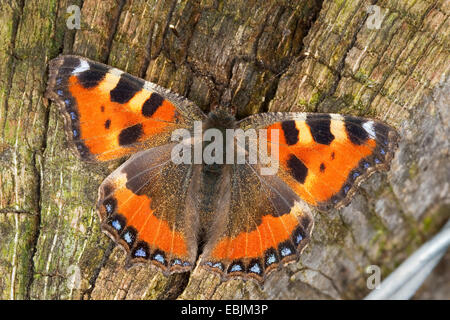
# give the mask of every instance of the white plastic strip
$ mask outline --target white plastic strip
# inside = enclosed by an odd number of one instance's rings
[[[383,281],[378,289],[373,290],[370,294],[365,297],[366,300],[377,300],[382,299],[397,300],[410,299],[420,287],[427,277],[438,263],[447,250],[450,245],[450,219],[438,234],[437,234],[430,240],[424,244]]]

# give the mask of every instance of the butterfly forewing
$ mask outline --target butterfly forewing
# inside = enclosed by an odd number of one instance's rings
[[[149,261],[166,272],[180,272],[189,270],[194,266],[197,252],[198,215],[190,189],[193,185],[193,165],[175,165],[171,160],[172,143],[137,153],[107,177],[100,187],[98,205],[102,227],[107,234],[127,250],[130,263]]]
[[[292,113],[268,113],[252,116],[240,122],[241,128],[262,128],[267,129],[267,141],[269,150],[274,147],[278,148],[279,164],[278,176],[284,181],[298,194],[301,199],[314,206],[324,209],[332,207],[342,207],[348,203],[358,184],[375,171],[388,168],[397,144],[398,135],[394,129],[379,121],[356,117],[331,114]],[[272,130],[277,131],[276,139],[272,139]]]
[[[67,134],[73,143],[73,147],[83,160],[98,161],[112,160],[138,151],[143,149],[157,146],[170,142],[171,132],[178,128],[188,128],[195,119],[200,120],[204,117],[201,111],[194,105],[186,99],[180,97],[163,88],[106,65],[76,56],[61,56],[50,61],[50,77],[46,95],[57,102],[64,116]]]

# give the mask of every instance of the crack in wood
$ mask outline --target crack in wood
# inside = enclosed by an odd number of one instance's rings
[[[342,77],[342,72],[344,68],[346,59],[350,51],[354,46],[356,42],[358,35],[362,28],[366,23],[368,16],[369,18],[369,14],[367,11],[364,17],[354,32],[351,40],[337,66],[335,70],[336,79],[335,80],[328,91],[324,94],[320,96],[318,102],[315,107],[315,112],[319,111],[322,104],[326,98],[333,96],[336,91],[340,81]],[[355,10],[355,12],[358,12],[365,2],[360,2],[359,6]],[[373,4],[377,4],[375,0]],[[333,70],[329,65],[328,67]]]
[[[321,270],[305,266],[297,270],[296,271],[293,275],[295,278],[296,276],[296,275],[301,273],[305,271],[305,270],[309,270],[315,272],[316,272],[325,278],[329,281],[332,287],[339,295],[340,296],[342,296],[342,291],[336,284],[333,278],[331,277]],[[325,294],[323,291],[318,288],[314,288],[318,290],[323,294]],[[302,283],[306,284],[308,284],[302,281],[301,281]],[[334,299],[332,296],[331,299]]]
[[[163,33],[161,43],[157,49],[155,53],[152,57],[150,50],[151,52],[151,46],[150,44],[149,51],[149,56],[151,57],[150,60],[153,60],[157,58],[164,47],[164,40],[166,37],[169,29],[170,21],[172,18],[173,13],[176,7],[177,1],[178,0],[173,0],[172,3],[168,13],[168,16],[166,20],[166,23],[163,29]],[[150,37],[154,36],[153,35],[153,28],[151,31]]]
[[[34,212],[23,209],[12,207],[6,207],[0,209],[0,214],[21,214],[30,215],[32,216],[37,214]]]
[[[90,287],[82,292],[81,296],[83,300],[91,300],[91,295],[95,287],[96,283],[97,280],[102,269],[106,264],[110,257],[112,252],[115,247],[115,243],[111,240],[109,245],[103,255],[102,259],[98,265],[95,269],[89,281]]]
[[[43,183],[43,171],[45,160],[44,154],[47,147],[47,142],[49,126],[50,114],[50,109],[46,107],[45,115],[44,124],[45,122],[44,134],[41,145],[42,146],[38,149],[42,151],[40,156],[37,151],[33,152],[33,167],[35,178],[37,183],[36,194],[36,205],[37,209],[36,222],[37,227],[35,231],[34,237],[32,241],[32,251],[30,256],[29,273],[30,276],[26,291],[26,295],[27,299],[31,299],[31,289],[33,282],[34,278],[35,270],[34,258],[36,254],[41,228],[42,202],[42,195],[44,186]]]
[[[120,20],[121,14],[126,3],[126,0],[119,0],[118,6],[119,5],[117,14],[115,18],[113,20],[113,24],[112,28],[113,32],[111,32],[110,36],[107,42],[106,49],[107,47],[104,63],[108,63],[109,57],[114,39],[117,32]]]

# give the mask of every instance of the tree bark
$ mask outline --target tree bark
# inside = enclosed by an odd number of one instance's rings
[[[11,299],[358,299],[368,294],[366,266],[379,265],[383,278],[440,228],[450,216],[449,111],[449,65],[450,3],[444,0],[378,1],[339,0],[327,1],[175,1],[14,0],[0,2],[0,255],[0,299]],[[218,276],[200,269],[166,277],[151,266],[124,269],[125,254],[101,233],[95,207],[98,185],[119,163],[96,165],[82,163],[68,149],[62,121],[55,105],[44,99],[49,60],[60,54],[77,54],[106,63],[170,89],[189,98],[206,111],[211,105],[230,102],[236,108],[239,117],[266,111],[308,111],[344,113],[381,119],[397,128],[402,138],[389,173],[376,173],[362,187],[348,207],[328,212],[315,212],[316,223],[311,242],[299,261],[272,274],[262,289],[255,283],[236,280],[221,283]],[[81,28],[72,30],[67,27],[67,7],[74,4],[81,8]],[[381,8],[381,26],[373,29],[373,17],[367,7],[374,4]]]

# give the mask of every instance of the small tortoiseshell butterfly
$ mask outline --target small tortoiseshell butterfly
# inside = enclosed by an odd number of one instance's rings
[[[102,230],[128,252],[127,266],[147,262],[157,266],[166,274],[189,271],[196,265],[220,273],[225,280],[231,277],[253,278],[262,283],[269,273],[281,265],[298,259],[309,240],[314,222],[310,207],[322,209],[337,208],[347,205],[357,186],[375,170],[387,169],[397,143],[398,135],[394,129],[378,121],[335,114],[293,113],[270,113],[258,114],[237,121],[232,113],[218,107],[206,115],[193,103],[161,87],[100,63],[76,56],[65,55],[50,61],[50,76],[46,95],[59,105],[64,117],[66,132],[76,153],[85,161],[102,162],[134,154],[103,181],[99,189],[98,208]],[[276,175],[260,175],[260,165],[247,162],[240,164],[175,164],[171,159],[172,150],[176,144],[170,137],[175,129],[193,130],[195,121],[201,121],[203,129],[215,128],[223,132],[227,129],[268,129],[279,130],[278,141],[267,134],[264,141],[269,149],[276,144],[279,156],[279,167]]]

